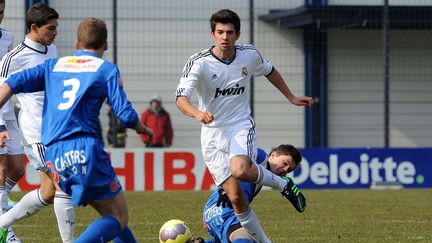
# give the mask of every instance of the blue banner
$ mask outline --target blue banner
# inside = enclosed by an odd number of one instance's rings
[[[400,185],[406,188],[428,188],[432,187],[432,148],[411,148],[389,149],[347,149],[301,149],[303,159],[299,168],[291,176],[296,184],[301,188],[325,189],[344,188],[369,188],[373,185]]]

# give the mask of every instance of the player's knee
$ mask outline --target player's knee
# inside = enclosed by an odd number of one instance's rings
[[[127,213],[125,214],[120,214],[115,216],[116,218],[119,222],[122,229],[128,225],[129,218]]]
[[[241,167],[235,167],[231,169],[231,175],[237,179],[241,180],[242,181],[248,180],[248,172],[245,168]]]
[[[41,187],[41,195],[43,200],[47,203],[52,204],[54,200],[55,194],[55,189],[48,188],[44,187]]]
[[[249,171],[251,168],[250,164],[250,160],[248,157],[244,156],[236,156],[231,159],[230,167],[231,173],[231,175],[234,177],[240,180],[245,181],[249,181]]]

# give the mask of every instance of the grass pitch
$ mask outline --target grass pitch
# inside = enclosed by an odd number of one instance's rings
[[[268,236],[276,243],[287,242],[432,242],[432,189],[403,189],[401,190],[303,190],[307,200],[307,208],[303,214],[297,213],[293,207],[277,191],[262,191],[254,201],[252,206]],[[178,218],[188,223],[194,235],[206,237],[206,232],[201,225],[201,214],[203,206],[211,192],[177,191],[168,191],[164,192],[126,192],[129,207],[130,219],[130,227],[136,236],[139,242],[158,242],[158,234],[160,226],[167,220]],[[23,242],[60,242],[56,221],[52,205],[31,217],[14,224],[15,231]],[[90,207],[78,207],[76,211],[76,235],[80,234],[92,220],[99,216]],[[24,194],[15,192],[10,195],[14,199],[18,199]]]

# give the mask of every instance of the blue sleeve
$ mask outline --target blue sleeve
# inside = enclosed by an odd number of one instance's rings
[[[256,163],[259,164],[263,163],[263,161],[267,158],[267,154],[263,149],[259,148],[257,148],[257,154]]]
[[[132,128],[136,126],[138,122],[139,118],[137,113],[132,106],[131,102],[127,99],[126,94],[123,89],[119,70],[115,65],[114,68],[108,77],[107,84],[107,96],[110,106],[122,124],[128,128]]]
[[[6,81],[14,94],[21,93],[27,93],[41,91],[45,90],[45,62],[32,68],[21,71],[10,75]]]

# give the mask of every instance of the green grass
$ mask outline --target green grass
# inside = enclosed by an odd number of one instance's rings
[[[432,190],[428,189],[410,190],[303,190],[307,200],[307,210],[302,214],[297,213],[293,207],[275,191],[262,191],[253,204],[253,208],[267,234],[275,243],[286,242],[432,242]],[[201,216],[202,208],[210,192],[177,191],[167,192],[126,192],[130,216],[130,226],[139,242],[158,242],[158,232],[161,225],[167,220],[177,218],[186,221],[189,225],[194,235],[206,236],[206,232],[201,227]],[[18,222],[14,226],[15,231],[24,242],[60,242],[54,213],[51,206],[36,215]],[[91,221],[99,216],[90,207],[81,207],[76,209],[76,235],[82,232]],[[22,193],[13,192],[11,198],[20,198]]]

